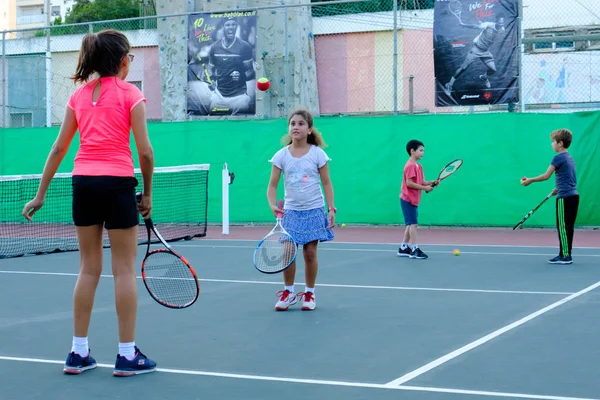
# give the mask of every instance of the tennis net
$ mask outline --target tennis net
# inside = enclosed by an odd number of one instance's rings
[[[0,258],[16,257],[31,254],[39,254],[78,250],[75,228],[72,221],[72,182],[70,173],[60,173],[55,175],[49,187],[44,205],[33,217],[33,222],[27,221],[21,214],[24,205],[35,196],[42,175],[22,175],[0,176]],[[207,228],[208,190],[208,180],[209,164],[192,165],[155,168],[153,179],[153,202],[152,219],[163,237],[168,241],[186,239],[205,236]],[[147,233],[140,216],[139,244],[147,243]],[[139,182],[137,190],[142,191],[143,183],[140,169],[135,169],[135,175]],[[110,247],[106,230],[104,230],[104,247]]]

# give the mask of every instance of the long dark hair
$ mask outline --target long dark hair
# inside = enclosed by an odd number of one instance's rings
[[[115,30],[110,29],[95,33],[89,33],[84,36],[79,54],[78,64],[75,73],[71,78],[77,83],[82,82],[86,82],[92,74],[96,72],[102,77],[114,76],[118,74],[120,70],[121,61],[130,51],[130,44],[126,36],[120,32]]]

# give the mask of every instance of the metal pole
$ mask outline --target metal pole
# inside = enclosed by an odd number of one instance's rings
[[[398,0],[394,0],[393,3],[393,67],[393,114],[397,116],[398,110],[398,53],[397,49],[398,43],[397,37],[398,31],[398,23],[397,19],[398,7]]]
[[[288,28],[288,8],[284,8],[284,15],[285,35],[284,50],[285,54],[284,55],[285,77],[284,79],[285,81],[284,91],[285,95],[284,103],[285,117],[289,114],[290,110],[289,99],[290,92],[289,88],[290,82],[289,63],[290,63],[289,57]]]
[[[8,128],[7,119],[8,98],[7,94],[8,90],[7,91],[8,82],[6,64],[7,64],[6,51],[6,31],[3,31],[2,34],[2,128]]]
[[[46,127],[52,127],[52,65],[51,42],[51,31],[50,27],[51,23],[50,10],[50,0],[45,0],[46,12],[46,24],[48,28],[46,36],[46,45],[45,68],[46,74],[45,78],[46,98]]]
[[[409,114],[413,114],[414,112],[414,104],[413,85],[414,77],[411,73],[411,75],[409,75]]]
[[[523,95],[524,91],[523,84],[523,57],[524,53],[523,36],[522,22],[523,18],[523,0],[518,0],[518,17],[517,19],[518,23],[517,27],[518,31],[517,39],[518,37],[518,49],[519,53],[518,62],[518,81],[519,89],[518,87],[519,97],[519,106],[520,112],[525,112],[525,100]]]
[[[4,144],[5,142],[4,138],[7,126],[7,122],[6,113],[8,105],[7,90],[8,82],[6,74],[7,71],[6,66],[6,31],[3,31],[2,34],[2,128],[3,128],[0,132],[0,174],[4,174],[5,170],[4,165],[6,156],[5,152],[5,148]]]
[[[46,108],[46,126],[51,128],[52,124],[52,62],[51,43],[50,34],[51,30],[48,27],[47,34],[47,41],[45,61],[45,66],[46,74],[45,78],[46,96],[46,100],[45,104]]]

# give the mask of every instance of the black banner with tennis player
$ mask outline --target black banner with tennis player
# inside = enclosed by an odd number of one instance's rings
[[[433,29],[434,61],[436,84],[436,106],[503,104],[518,102],[518,0],[436,0],[434,8],[434,25]]]
[[[201,116],[220,115],[254,115],[256,108],[255,76],[257,17],[256,11],[241,11],[221,13],[198,13],[189,15],[188,28],[188,83],[187,106],[188,114]]]

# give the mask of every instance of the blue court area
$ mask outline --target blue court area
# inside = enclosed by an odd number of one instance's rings
[[[0,370],[3,398],[28,400],[68,398],[219,399],[409,399],[428,400],[481,399],[493,397],[555,400],[600,399],[599,360],[600,248],[575,248],[573,265],[550,265],[546,261],[555,255],[556,248],[484,246],[461,246],[461,256],[454,256],[450,246],[426,245],[427,261],[396,257],[397,246],[378,244],[329,243],[320,245],[320,268],[316,293],[317,310],[308,313],[297,307],[286,312],[274,312],[275,293],[282,288],[281,275],[263,275],[253,268],[252,257],[255,241],[199,240],[175,242],[176,249],[189,259],[202,279],[199,302],[185,310],[165,309],[152,300],[139,279],[139,316],[136,341],[141,350],[159,363],[159,372],[130,378],[113,378],[112,373],[118,343],[109,250],[105,250],[105,272],[99,285],[89,337],[91,350],[101,367],[77,377],[64,375],[61,368],[72,342],[72,293],[78,270],[78,252],[71,252],[0,260],[0,299],[3,305],[0,320]],[[299,261],[296,291],[304,291],[303,260]],[[140,246],[138,266],[145,249]]]

